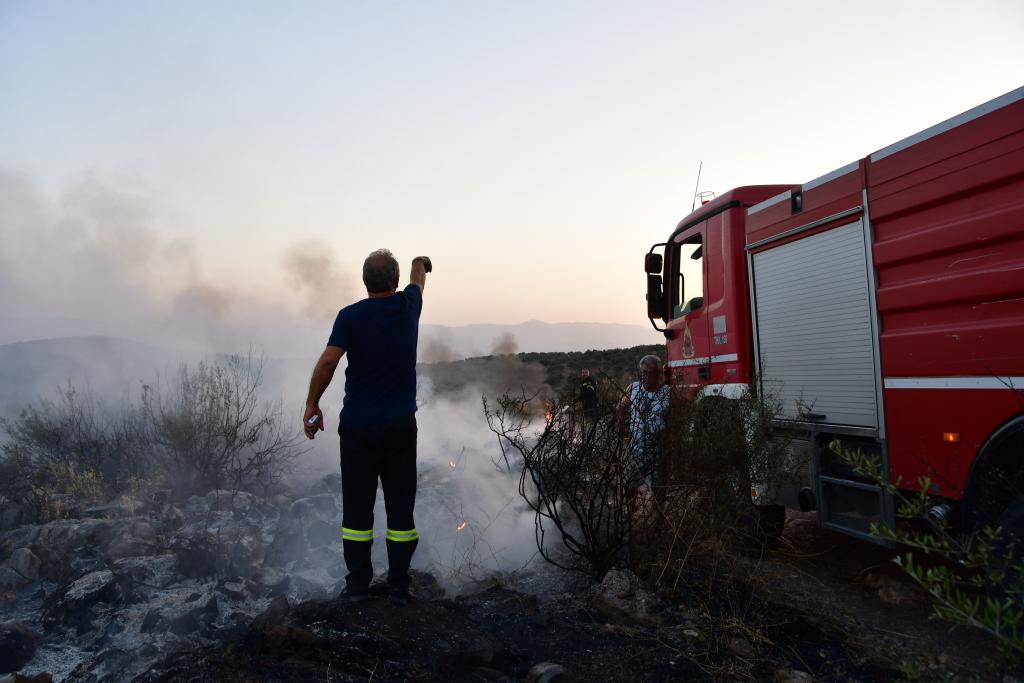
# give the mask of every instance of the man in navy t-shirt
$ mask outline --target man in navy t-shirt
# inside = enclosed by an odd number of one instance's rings
[[[303,421],[305,433],[311,440],[325,425],[318,401],[330,383],[342,356],[348,353],[344,400],[339,422],[343,505],[342,537],[347,571],[345,596],[352,600],[366,599],[372,577],[371,548],[373,537],[373,512],[378,479],[383,489],[387,513],[388,591],[399,599],[408,598],[410,560],[419,541],[413,515],[416,491],[416,353],[419,319],[426,276],[432,269],[428,256],[413,259],[409,284],[399,293],[399,265],[390,251],[383,249],[371,253],[364,262],[363,277],[368,297],[339,311],[328,344],[313,370]]]

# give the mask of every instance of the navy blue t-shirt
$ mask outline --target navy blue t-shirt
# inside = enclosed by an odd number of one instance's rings
[[[327,345],[343,348],[348,356],[343,407],[340,416],[340,425],[364,428],[416,413],[416,378],[415,369],[419,318],[422,306],[422,293],[418,285],[410,284],[393,296],[365,299],[344,308],[338,314]]]

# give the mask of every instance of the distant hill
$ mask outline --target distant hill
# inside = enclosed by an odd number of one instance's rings
[[[579,352],[596,349],[628,348],[646,344],[659,343],[662,339],[650,326],[597,323],[548,323],[533,320],[515,325],[478,324],[455,327],[423,325],[420,332],[420,362],[441,362],[488,355],[515,353]]]
[[[517,325],[477,325],[455,328],[424,325],[420,332],[420,372],[449,388],[477,382],[488,386],[547,383],[557,390],[584,365],[617,378],[629,374],[642,353],[633,339],[649,340],[653,332],[637,326],[588,323],[549,324],[533,321]],[[13,415],[27,404],[53,397],[68,384],[115,402],[126,396],[136,397],[143,383],[152,383],[157,376],[169,377],[183,364],[198,361],[203,355],[194,350],[182,351],[117,337],[83,336],[0,344],[0,416]],[[266,357],[264,371],[264,389],[269,395],[283,397],[288,405],[302,403],[315,356]],[[452,362],[467,356],[474,346],[485,347],[471,362],[460,364]],[[496,348],[505,360],[478,358]],[[428,360],[443,361],[431,369]],[[509,364],[508,356],[517,350],[513,363]],[[337,391],[331,391],[331,400],[336,400]],[[649,348],[663,350],[661,344]]]
[[[51,397],[69,382],[80,390],[89,390],[100,396],[118,396],[138,389],[143,381],[151,381],[156,374],[176,365],[168,353],[148,344],[112,337],[93,336],[89,337],[72,337],[13,343],[0,346],[0,415],[10,415],[26,404],[38,401],[42,397]]]
[[[467,387],[475,385],[490,395],[523,390],[531,393],[539,390],[547,394],[556,395],[573,390],[581,368],[589,368],[600,382],[611,382],[621,387],[635,380],[637,375],[637,363],[644,355],[653,354],[664,359],[664,345],[643,345],[631,347],[580,352],[524,353],[475,357],[451,362],[421,363],[417,372],[430,380],[432,392],[439,394],[459,393]]]
[[[125,324],[115,327],[96,321],[47,317],[4,318],[0,327],[0,344],[23,343],[33,339],[57,341],[61,339],[131,339],[158,347],[179,350],[186,347],[194,354],[201,350],[224,353],[246,352],[250,347],[271,357],[304,359],[319,352],[329,336],[331,319],[315,323],[308,320],[264,320],[258,324],[214,326],[207,330],[177,329],[170,320],[138,321],[130,326]],[[498,353],[584,351],[592,349],[623,348],[661,342],[661,337],[651,327],[635,324],[590,323],[585,322],[551,323],[531,320],[518,324],[477,324],[458,326],[423,324],[420,328],[419,361],[424,362],[449,361]]]

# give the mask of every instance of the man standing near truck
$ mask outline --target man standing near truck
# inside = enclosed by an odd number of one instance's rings
[[[643,484],[651,486],[654,478],[655,468],[661,456],[664,445],[664,433],[670,398],[670,387],[662,382],[662,363],[658,356],[646,355],[639,362],[640,380],[631,385],[627,396],[623,398],[622,408],[628,418],[629,428],[629,444],[632,457],[631,470],[632,485],[638,487]]]
[[[426,275],[433,269],[429,257],[416,257],[412,262],[409,285],[399,292],[399,264],[389,250],[381,249],[370,254],[363,263],[363,280],[368,297],[339,311],[328,343],[312,373],[303,421],[306,437],[312,439],[325,424],[318,404],[344,354],[348,354],[343,407],[339,418],[340,454],[343,502],[342,539],[348,573],[343,597],[355,602],[368,598],[372,571],[373,512],[378,481],[382,486],[387,514],[388,593],[400,600],[409,599],[409,566],[419,538],[413,516],[417,483],[416,460],[416,352],[419,320]]]

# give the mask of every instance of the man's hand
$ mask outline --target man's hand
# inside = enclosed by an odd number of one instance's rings
[[[310,440],[314,439],[317,431],[324,431],[324,426],[323,424],[324,420],[323,415],[318,405],[307,405],[305,411],[303,418],[303,429],[306,436]],[[315,423],[311,424],[310,421],[315,415],[316,419]]]
[[[426,256],[419,256],[413,259],[410,276],[410,282],[419,286],[422,292],[425,288],[426,274],[432,271],[432,264],[430,258]]]
[[[318,404],[321,397],[331,381],[345,350],[340,347],[327,345],[314,367],[310,381],[308,394],[303,419],[303,430],[308,439],[313,439],[317,431],[324,430],[324,419]],[[310,424],[309,420],[314,416],[318,417],[315,424]]]

